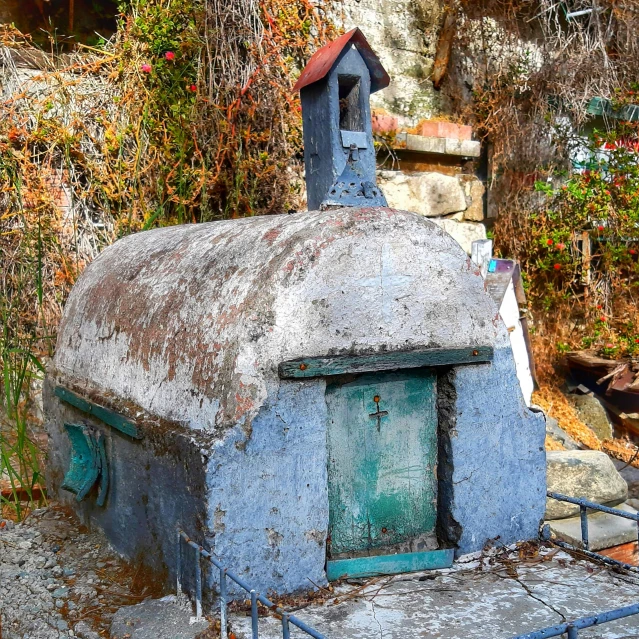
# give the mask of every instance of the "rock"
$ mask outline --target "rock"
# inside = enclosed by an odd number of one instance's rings
[[[180,601],[174,595],[157,600],[150,599],[136,605],[121,608],[115,613],[111,626],[111,639],[194,639],[199,634],[208,628],[209,624],[206,620],[191,624],[190,621],[192,614],[189,603]]]
[[[64,540],[68,539],[71,528],[71,524],[67,521],[63,520],[59,520],[49,519],[50,520],[45,520],[40,523],[40,530],[46,537],[57,540]]]
[[[589,549],[595,551],[635,541],[637,540],[637,525],[635,521],[600,512],[588,513],[588,527]],[[575,546],[581,547],[581,520],[579,516],[548,522],[551,532],[562,540]],[[622,504],[615,507],[628,513],[637,514],[636,510],[627,504]]]
[[[74,626],[75,635],[81,639],[101,639],[98,633],[94,632],[88,624],[88,623],[81,621]]]
[[[427,217],[438,217],[465,210],[467,206],[464,190],[457,177],[436,173],[419,173],[407,174],[400,171],[381,171],[378,177],[378,183],[385,195],[390,207],[402,210],[412,211]]]
[[[546,434],[553,439],[558,442],[567,450],[580,450],[579,446],[564,430],[559,427],[557,420],[546,415]]]
[[[434,219],[433,222],[442,228],[457,241],[467,254],[471,255],[472,247],[472,243],[477,240],[486,240],[486,230],[483,224],[477,223],[461,222],[449,219]]]
[[[466,197],[467,207],[463,214],[464,219],[470,221],[482,222],[484,219],[484,198],[485,188],[483,183],[474,176],[470,175],[462,175],[460,179]]]
[[[628,489],[625,481],[618,472],[610,458],[602,451],[548,451],[546,455],[547,459],[547,490],[572,497],[584,498],[598,504],[615,505],[622,503],[627,499]],[[548,498],[545,519],[550,520],[560,519],[573,516],[579,513],[579,506]]]
[[[639,468],[620,460],[613,460],[614,465],[628,484],[628,494],[630,498],[639,499]]]
[[[599,400],[591,393],[582,395],[578,394],[567,395],[569,400],[575,408],[580,418],[586,425],[592,429],[600,440],[611,439],[613,436],[613,429],[607,413]]]

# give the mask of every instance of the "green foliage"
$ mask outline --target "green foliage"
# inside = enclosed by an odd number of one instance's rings
[[[551,175],[547,181],[537,181],[534,188],[543,198],[543,204],[530,214],[528,222],[530,234],[523,244],[523,257],[531,284],[528,291],[533,303],[549,314],[569,307],[575,326],[571,336],[571,345],[599,349],[605,356],[618,357],[639,353],[639,326],[635,301],[639,288],[639,174],[637,129],[629,124],[621,124],[609,133],[595,132],[588,141],[589,158],[586,167],[563,180]]]
[[[33,491],[37,485],[43,482],[39,449],[31,437],[28,412],[29,400],[29,392],[34,376],[44,374],[44,367],[28,348],[8,348],[5,340],[0,339],[0,361],[2,368],[3,393],[0,397],[0,409],[5,415],[0,421],[0,483],[4,486],[8,486],[7,494],[0,494],[0,505],[14,510],[17,518],[21,519],[27,509],[42,502],[42,498]]]
[[[173,0],[168,11],[164,4],[155,0],[133,0],[121,4],[121,10],[125,16],[120,28],[127,34],[122,49],[135,47],[138,69],[126,69],[138,76],[137,90],[141,95],[128,95],[129,105],[140,103],[139,137],[144,136],[157,153],[156,169],[151,176],[144,176],[144,180],[154,180],[157,199],[154,209],[145,216],[144,229],[161,222],[185,223],[194,220],[189,210],[201,184],[194,129],[198,114],[196,107],[198,95],[198,65],[204,44],[198,32],[198,19],[202,12],[201,3],[193,0]]]

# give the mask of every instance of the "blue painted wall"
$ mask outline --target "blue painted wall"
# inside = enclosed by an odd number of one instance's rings
[[[235,428],[229,436],[212,450],[207,476],[208,489],[210,546],[227,565],[263,592],[272,589],[282,592],[313,588],[313,583],[321,585],[326,583],[324,568],[328,513],[325,383],[323,379],[284,382],[268,398],[249,428]]]
[[[516,541],[536,538],[545,508],[546,474],[545,453],[545,425],[543,415],[526,409],[516,375],[513,356],[509,347],[496,348],[493,364],[460,367],[455,370],[454,380],[456,391],[455,421],[450,437],[453,467],[452,482],[452,517],[461,527],[458,554],[480,550],[488,540],[499,536],[499,543],[508,544]]]

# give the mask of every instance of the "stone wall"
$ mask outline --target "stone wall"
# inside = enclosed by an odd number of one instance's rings
[[[434,88],[431,79],[437,43],[444,13],[444,2],[440,0],[349,0],[342,5],[343,12],[335,18],[345,29],[360,28],[392,79],[389,87],[371,96],[374,130],[387,138],[406,131],[425,142],[442,143],[424,145],[423,164],[433,165],[427,170],[405,169],[402,157],[398,159],[399,171],[382,170],[377,177],[390,207],[416,212],[429,218],[454,237],[469,255],[472,241],[487,238],[484,225],[485,189],[483,182],[473,174],[474,167],[461,171],[462,160],[452,173],[444,166],[436,166],[443,158],[443,165],[449,164],[444,147],[459,144],[460,140],[454,131],[432,133],[437,129],[470,128],[444,122],[424,122],[432,118],[446,118],[448,107],[446,98]],[[460,143],[469,144],[470,136]]]
[[[486,239],[486,229],[482,222],[484,218],[484,197],[485,189],[483,183],[474,176],[466,174],[448,175],[436,172],[424,172],[380,171],[378,175],[378,183],[386,196],[389,206],[402,210],[409,210],[430,218],[454,238],[469,255],[474,240]]]
[[[391,77],[391,86],[371,97],[372,106],[404,117],[416,124],[418,120],[428,118],[442,111],[442,98],[434,89],[428,78],[432,70],[437,39],[442,13],[443,0],[349,0],[342,5],[343,12],[334,18],[347,29],[359,26]]]

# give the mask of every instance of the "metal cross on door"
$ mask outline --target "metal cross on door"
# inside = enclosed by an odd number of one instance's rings
[[[378,373],[362,375],[353,382],[342,384],[335,383],[327,385],[329,466],[330,552],[332,557],[359,556],[389,552],[410,552],[432,549],[436,519],[437,483],[435,473],[437,454],[436,378],[430,371],[415,370],[407,373]]]

